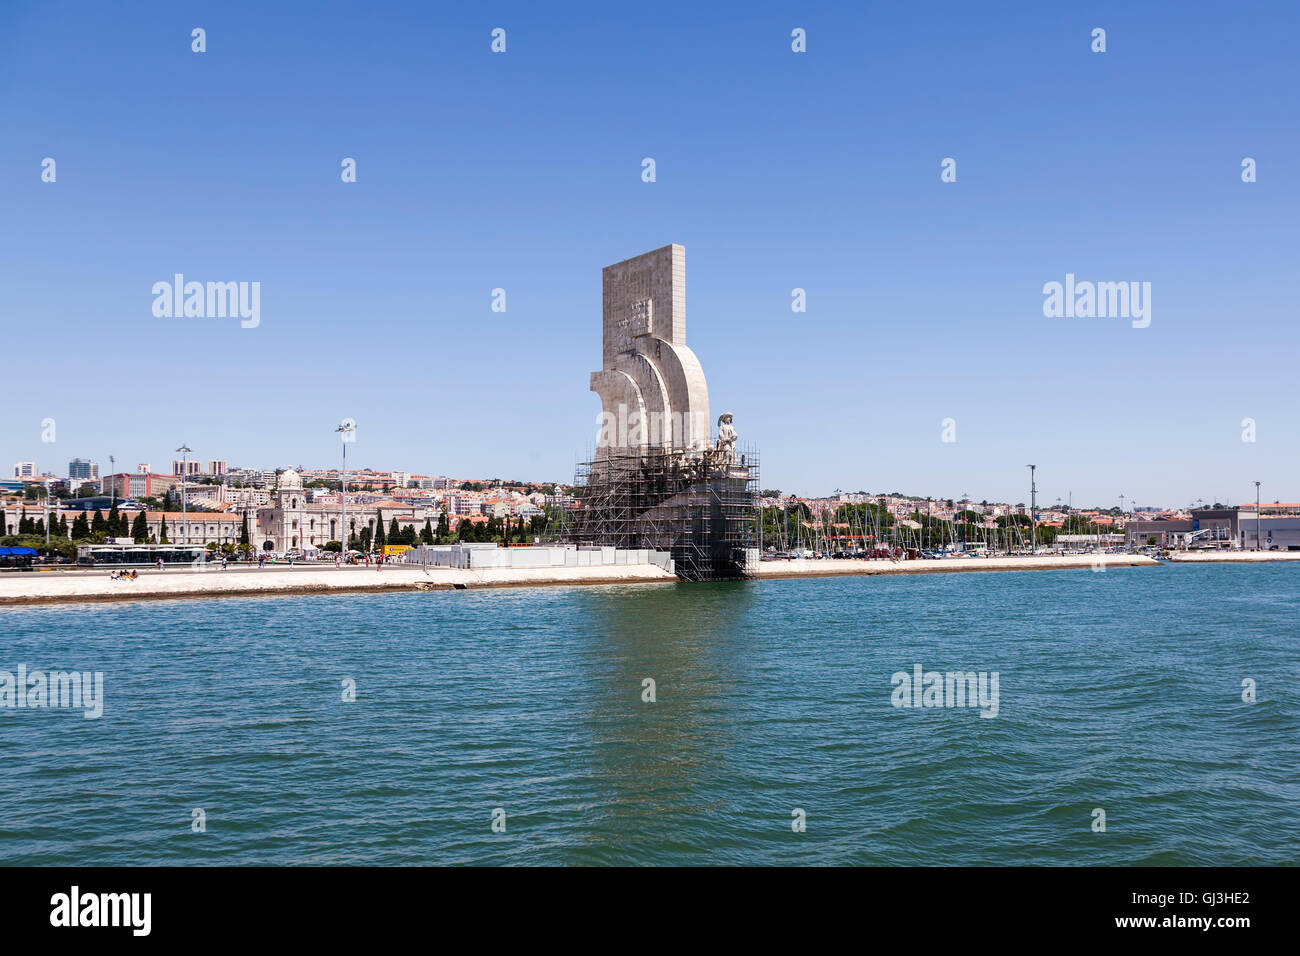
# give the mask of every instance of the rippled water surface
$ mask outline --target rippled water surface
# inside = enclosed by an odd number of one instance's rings
[[[940,575],[692,585],[647,585],[156,602],[0,609],[4,670],[77,668],[105,673],[104,717],[88,721],[77,711],[0,709],[0,864],[817,863],[840,864],[1296,864],[1300,852],[1300,566],[1279,564]],[[986,720],[973,708],[893,708],[891,675],[914,668],[999,672],[999,715]],[[1257,681],[1258,702],[1242,702],[1242,681]],[[642,702],[642,679],[655,680],[657,701]],[[207,832],[191,832],[193,809],[205,811]],[[1092,832],[1094,808],[1106,810],[1106,833]],[[793,809],[806,812],[807,832],[792,832]],[[357,701],[341,700],[344,679],[356,680]],[[505,810],[506,832],[492,832],[493,809]]]

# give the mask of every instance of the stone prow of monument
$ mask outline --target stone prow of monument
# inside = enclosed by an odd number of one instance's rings
[[[591,388],[602,400],[601,430],[597,444],[597,457],[655,451],[693,452],[709,449],[710,422],[707,384],[699,360],[686,344],[685,279],[685,251],[682,245],[672,244],[603,268],[603,366],[591,375]]]

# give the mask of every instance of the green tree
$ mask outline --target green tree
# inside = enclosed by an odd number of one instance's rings
[[[100,510],[96,509],[90,525],[90,530],[92,534],[100,533],[106,534],[108,530],[108,524]]]
[[[426,517],[426,521],[424,527],[420,533],[420,544],[431,545],[434,543],[434,533],[432,529],[431,520]]]
[[[118,509],[116,496],[114,495],[106,524],[106,533],[111,536],[125,536],[126,531],[124,521],[121,516]]]
[[[402,543],[402,534],[401,529],[395,516],[391,519],[387,537],[387,543],[394,544]]]
[[[165,514],[163,514],[160,519],[159,534],[159,544],[166,545],[170,543],[167,534],[167,527],[165,519]]]
[[[451,532],[449,524],[448,513],[443,509],[440,513],[435,536],[436,543],[441,544],[447,543],[451,537]]]
[[[381,551],[385,546],[386,542],[384,530],[382,523],[382,519],[378,519],[375,524],[374,551]]]
[[[245,512],[242,518],[239,542],[240,546],[248,546],[250,543],[250,539],[247,516],[247,512]]]
[[[146,512],[142,510],[136,514],[131,530],[131,535],[135,543],[140,544],[148,543],[149,535]]]
[[[91,532],[85,511],[80,511],[73,522],[71,530],[71,536],[73,541],[85,540],[90,538]]]

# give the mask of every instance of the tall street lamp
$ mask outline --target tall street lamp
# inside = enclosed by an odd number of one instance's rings
[[[112,504],[116,506],[116,499],[115,462],[115,456],[109,455],[110,465],[110,493],[112,497]],[[102,483],[101,481],[101,494],[102,492]]]
[[[188,545],[187,507],[186,498],[186,489],[187,455],[193,450],[184,444],[175,450],[183,454],[182,466],[182,545]]]
[[[1257,492],[1256,523],[1256,551],[1262,550],[1261,526],[1260,515],[1260,481],[1254,481]]]
[[[356,429],[355,422],[348,417],[334,430],[341,435],[342,443],[342,469],[340,477],[341,524],[340,531],[341,557],[346,564],[349,539],[346,518],[346,449],[348,444],[354,442]]]

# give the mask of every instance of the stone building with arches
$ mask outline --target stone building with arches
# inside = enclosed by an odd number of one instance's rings
[[[340,512],[337,505],[321,502],[309,501],[301,475],[291,467],[280,474],[267,506],[257,509],[255,549],[262,551],[317,550],[330,541],[339,539]],[[348,515],[349,524],[353,523],[353,515]]]

